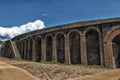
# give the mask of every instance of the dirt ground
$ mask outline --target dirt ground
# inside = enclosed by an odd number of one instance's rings
[[[89,75],[97,73],[106,71],[111,70],[106,68],[93,66],[78,65],[74,65],[58,64],[52,64],[48,63],[50,64],[42,63],[34,62],[19,60],[15,61],[17,60],[13,60],[4,58],[0,58],[0,61],[2,61],[9,64],[19,67],[26,70],[30,73],[38,78],[40,79],[38,80],[65,80],[70,79],[81,76]]]
[[[117,70],[112,70],[98,73],[92,75],[82,76],[72,79],[68,79],[71,80],[120,80],[120,69],[115,69]]]
[[[12,66],[1,61],[0,62],[0,80],[37,80],[37,78],[32,75],[25,70],[14,66]]]

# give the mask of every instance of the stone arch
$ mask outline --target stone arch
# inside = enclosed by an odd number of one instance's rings
[[[35,45],[34,43],[35,47],[35,61],[37,62],[41,61],[41,54],[42,50],[41,52],[42,44],[42,37],[41,36],[37,36],[36,38],[35,36]]]
[[[105,62],[106,66],[110,67],[119,68],[120,68],[120,50],[119,52],[120,48],[120,42],[119,44],[120,36],[120,25],[116,25],[118,26],[114,26],[109,30],[108,30],[104,38],[104,48],[105,58]]]
[[[60,34],[64,35],[65,36],[64,32],[60,32],[62,31],[58,32],[57,32],[55,36],[55,38]]]
[[[56,45],[57,53],[57,61],[61,63],[65,63],[65,36],[63,32],[58,32],[55,37],[56,41]]]
[[[70,46],[70,60],[72,64],[76,64],[81,63],[81,56],[80,43],[81,34],[79,30],[73,30],[68,33],[69,37],[69,40],[70,44],[69,42]]]
[[[117,30],[120,30],[120,25],[116,25],[118,26],[114,26],[109,30],[108,30],[104,38],[104,42],[111,42],[111,41],[115,36],[119,34],[119,31]]]
[[[77,29],[72,29],[74,30],[70,30],[67,35],[68,36],[73,32],[78,32],[81,37],[82,33]]]
[[[86,29],[85,30],[83,33],[83,35],[87,34],[85,33],[91,30],[94,30],[98,32],[99,36],[101,36],[101,32],[100,32],[99,28],[95,27],[89,27]]]
[[[46,61],[52,61],[52,53],[53,47],[52,49],[53,45],[53,36],[50,34],[49,34],[45,36],[46,44]]]
[[[99,65],[103,62],[101,62],[101,58],[102,54],[101,56],[102,53],[100,51],[102,50],[100,48],[102,47],[100,46],[101,44],[100,40],[101,42],[101,36],[100,38],[101,34],[98,28],[94,27],[90,27],[86,29],[83,34],[85,36],[86,42],[86,49],[87,63],[89,65]]]

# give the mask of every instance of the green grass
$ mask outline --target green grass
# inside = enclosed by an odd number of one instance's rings
[[[38,62],[40,63],[49,64],[62,64],[62,63],[51,61],[53,62],[50,62],[46,61],[48,62],[42,61]]]
[[[38,63],[42,64],[40,63],[45,64],[52,64],[65,65],[76,66],[80,66],[92,68],[97,68],[108,69],[112,69],[107,67],[106,67],[103,65],[92,65],[80,64],[71,64],[65,63],[53,62],[55,61],[49,62],[42,61],[38,62]],[[18,59],[9,59],[11,60],[15,60],[21,62],[35,62],[31,60]],[[4,58],[6,57],[1,57],[0,55],[0,58]],[[7,57],[7,59],[8,59],[8,58]]]
[[[12,59],[15,60],[22,62],[34,62],[32,60],[28,60],[22,59]]]
[[[55,64],[62,65],[66,65],[79,66],[87,67],[92,68],[104,68],[102,69],[106,68],[104,69],[108,68],[103,65],[92,65],[80,64],[73,64],[63,63],[57,62],[51,61],[53,62],[46,61],[48,62],[42,61],[41,61],[37,63],[48,64]],[[35,62],[31,60],[27,60],[19,59],[21,60],[16,60],[18,61],[25,62],[23,61],[31,62]]]

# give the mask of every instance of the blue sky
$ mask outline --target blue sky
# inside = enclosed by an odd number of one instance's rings
[[[15,26],[19,26],[21,25],[29,22],[32,21],[32,22],[39,19],[40,20],[41,20],[45,23],[46,27],[48,27],[63,24],[79,21],[81,21],[95,19],[107,18],[118,17],[120,16],[120,0],[0,0],[0,26],[9,27]]]
[[[110,18],[120,17],[120,0],[0,0],[0,40],[3,40],[10,39],[17,35],[31,31],[38,29],[46,28],[58,25],[71,23],[80,21],[91,20],[99,19]]]

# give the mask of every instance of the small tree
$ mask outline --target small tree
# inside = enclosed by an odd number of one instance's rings
[[[3,47],[4,45],[5,47],[6,41],[1,41],[0,39],[0,43]]]

